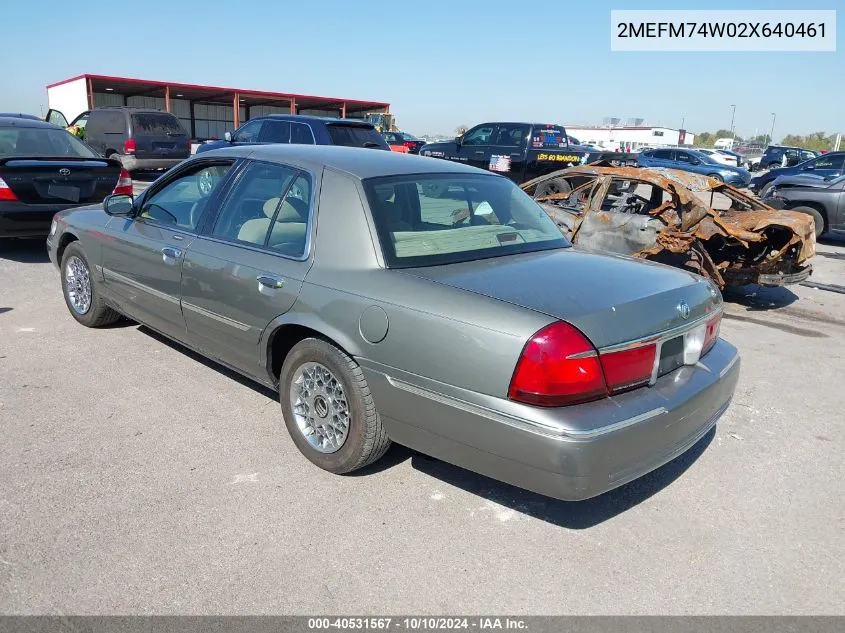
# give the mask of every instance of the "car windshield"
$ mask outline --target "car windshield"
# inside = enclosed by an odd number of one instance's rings
[[[495,175],[424,174],[366,179],[364,185],[380,239],[385,260],[390,267],[428,266],[565,247],[570,245],[540,206],[508,179]]]
[[[418,141],[422,139],[420,139],[412,134],[404,132],[400,134],[404,140],[411,141]]]
[[[68,156],[88,158],[99,158],[101,157],[73,135],[60,128],[5,126],[0,128],[0,158],[7,157],[61,157]]]
[[[384,138],[373,127],[356,125],[330,124],[327,128],[333,144],[337,145],[353,147],[377,147],[388,148],[387,144]]]

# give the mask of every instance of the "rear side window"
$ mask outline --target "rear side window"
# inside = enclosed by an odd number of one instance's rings
[[[327,126],[328,132],[333,144],[337,145],[353,147],[376,147],[390,149],[386,141],[374,128],[365,126],[337,124],[332,124]]]
[[[167,135],[171,136],[182,135],[186,135],[186,132],[176,117],[166,113],[132,113],[133,132],[135,136],[153,135]]]
[[[295,122],[291,122],[291,131],[290,144],[315,144],[313,133],[311,129],[308,125]]]
[[[654,159],[671,160],[672,158],[672,150],[655,150],[650,154]]]

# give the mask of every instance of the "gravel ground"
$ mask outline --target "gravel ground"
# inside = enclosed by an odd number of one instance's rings
[[[667,466],[618,490],[583,503],[562,503],[514,488],[395,446],[380,463],[356,476],[339,477],[322,472],[302,458],[285,432],[275,394],[241,379],[132,323],[97,331],[82,328],[66,313],[57,276],[41,243],[4,244],[0,257],[0,598],[0,612],[20,614],[324,614],[328,613],[699,614],[844,614],[845,552],[844,453],[845,295],[803,287],[731,293],[722,335],[738,346],[744,359],[735,401],[710,437]],[[820,244],[814,280],[845,284],[845,249],[841,243]]]

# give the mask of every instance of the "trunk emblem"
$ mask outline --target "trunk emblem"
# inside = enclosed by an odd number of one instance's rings
[[[69,176],[71,172],[70,169],[66,168],[62,168],[59,170],[59,174],[62,176]]]
[[[690,307],[686,301],[681,301],[677,306],[677,310],[681,318],[685,320],[689,318],[690,314]]]

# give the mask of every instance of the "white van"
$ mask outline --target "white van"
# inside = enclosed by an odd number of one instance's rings
[[[716,140],[714,144],[714,149],[723,149],[732,150],[735,143],[735,140],[731,138],[721,138]]]

